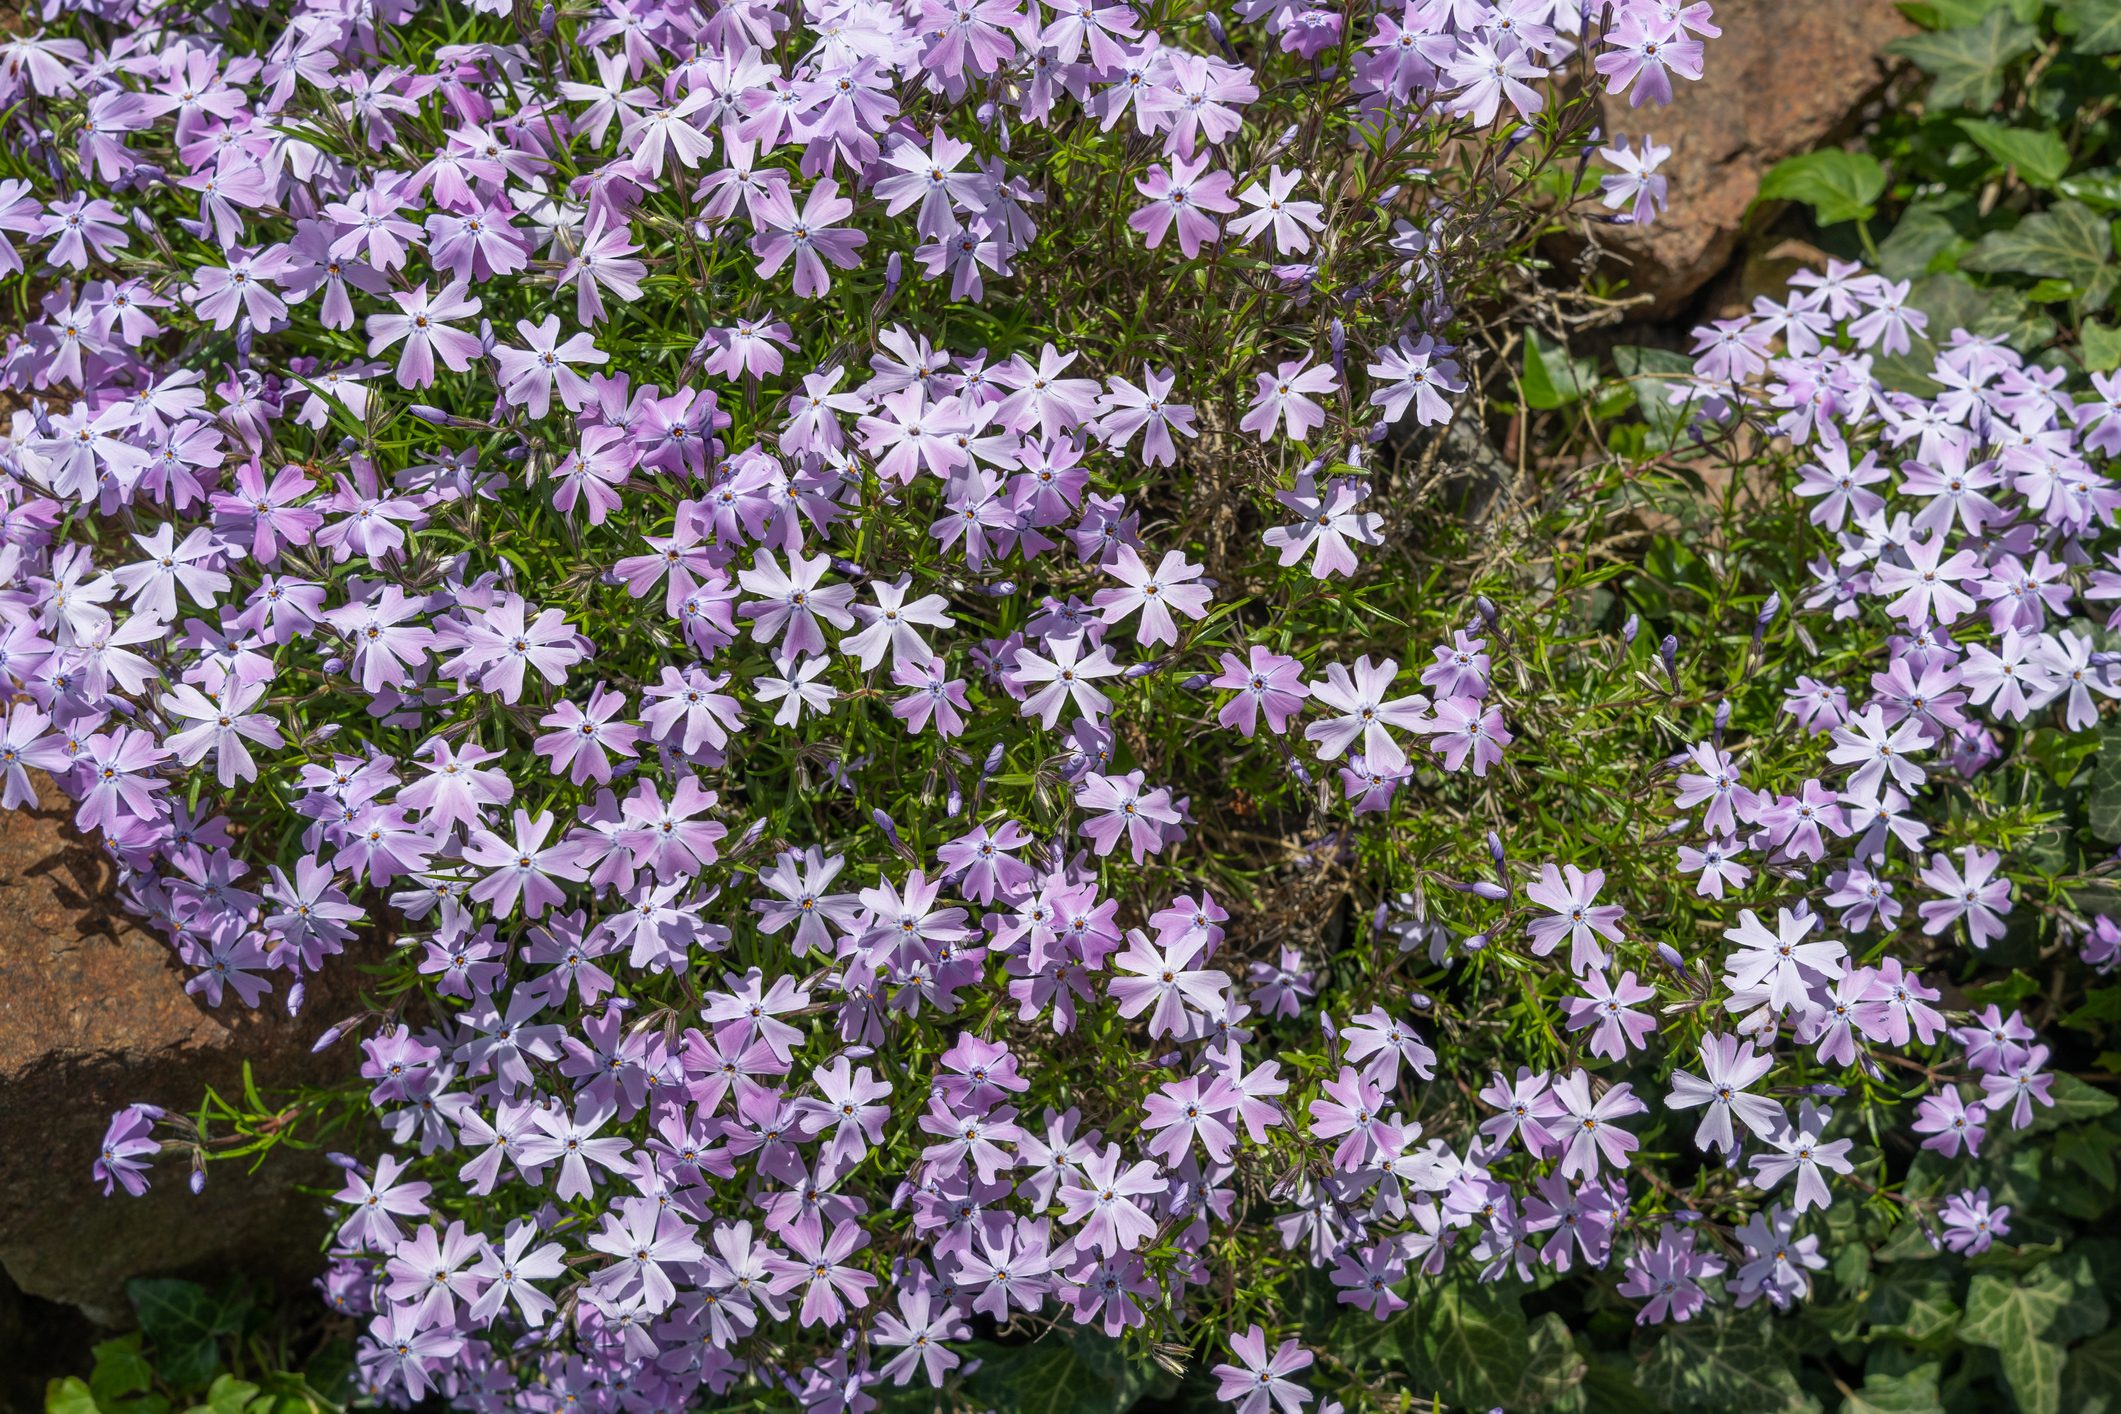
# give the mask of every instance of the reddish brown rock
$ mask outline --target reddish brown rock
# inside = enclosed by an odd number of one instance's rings
[[[1705,75],[1699,83],[1677,82],[1675,101],[1668,107],[1628,108],[1625,97],[1605,100],[1604,132],[1637,138],[1646,132],[1674,151],[1662,170],[1670,180],[1671,207],[1655,224],[1641,229],[1607,228],[1600,237],[1634,292],[1651,294],[1655,301],[1637,317],[1670,316],[1729,264],[1747,228],[1747,215],[1763,174],[1778,161],[1846,136],[1857,126],[1859,109],[1881,89],[1893,60],[1885,54],[1885,44],[1914,30],[1890,0],[1716,0],[1713,17],[1724,33],[1708,44]]]
[[[214,1167],[204,1195],[189,1194],[182,1165],[163,1164],[146,1198],[102,1197],[89,1174],[110,1111],[135,1100],[194,1111],[207,1085],[240,1096],[242,1062],[249,1058],[261,1090],[328,1078],[352,1062],[346,1053],[311,1056],[308,1043],[328,1021],[322,998],[293,1022],[272,1002],[252,1013],[231,997],[217,1010],[184,992],[185,973],[164,941],[132,925],[112,902],[110,862],[72,827],[69,803],[45,781],[40,810],[0,814],[0,1195],[0,1265],[24,1293],[80,1307],[101,1321],[124,1322],[123,1280],[146,1274],[220,1275],[240,1270],[257,1281],[297,1281],[316,1270],[324,1228],[319,1202],[295,1189],[328,1178],[315,1156],[276,1152],[255,1176],[236,1163]],[[344,1009],[356,986],[344,966],[311,986]]]

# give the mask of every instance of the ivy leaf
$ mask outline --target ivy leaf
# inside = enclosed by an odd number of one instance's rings
[[[1531,1358],[1528,1364],[1525,1382],[1525,1401],[1528,1407],[1544,1408],[1565,1404],[1580,1397],[1590,1366],[1577,1346],[1567,1324],[1557,1313],[1547,1312],[1530,1329]]]
[[[193,1407],[187,1414],[243,1414],[244,1409],[261,1390],[258,1385],[237,1379],[232,1375],[224,1373],[214,1379],[204,1402]]]
[[[1628,345],[1613,349],[1615,364],[1632,389],[1637,409],[1652,432],[1651,446],[1660,450],[1671,447],[1680,432],[1688,410],[1684,404],[1675,405],[1668,400],[1680,376],[1691,374],[1693,360],[1671,350]]]
[[[2108,1093],[2065,1073],[2056,1073],[2050,1093],[2053,1105],[2038,1108],[2029,1132],[2045,1132],[2083,1121],[2101,1118],[2114,1112],[2121,1103]]]
[[[1003,1346],[981,1343],[974,1347],[984,1357],[982,1366],[967,1382],[968,1392],[975,1396],[975,1407],[1016,1410],[1029,1414],[1121,1414],[1145,1391],[1147,1379],[1119,1388],[1083,1357],[1075,1342],[1054,1334],[1025,1345]]]
[[[1990,12],[1999,9],[2008,9],[2019,19],[2029,23],[2037,18],[2043,0],[1902,0],[1899,8],[1911,18],[1931,29],[1952,29],[1974,24]]]
[[[1849,220],[1865,220],[1875,214],[1875,204],[1887,183],[1883,166],[1867,153],[1830,149],[1795,156],[1777,163],[1763,176],[1758,192],[1758,200],[1793,200],[1811,206],[1820,225],[1830,225]]]
[[[2121,986],[2109,986],[2088,991],[2081,1006],[2062,1019],[2061,1025],[2075,1029],[2094,1029],[2101,1024],[2121,1022]]]
[[[2029,1340],[2004,1348],[1999,1352],[2005,1380],[2021,1414],[2060,1414],[2061,1404],[2060,1378],[2067,1355],[2061,1347],[2046,1341]]]
[[[2110,371],[2121,366],[2121,329],[2111,328],[2095,320],[2086,322],[2081,329],[2083,359],[2087,369],[2094,372]]]
[[[2057,1160],[2077,1168],[2105,1189],[2112,1190],[2116,1187],[2117,1175],[2114,1157],[2115,1136],[2096,1126],[2075,1126],[2057,1135],[2051,1152]]]
[[[1451,1286],[1441,1289],[1437,1303],[1428,1314],[1427,1355],[1436,1380],[1452,1404],[1469,1408],[1518,1405],[1533,1354],[1528,1330],[1516,1297],[1503,1298],[1490,1287]]]
[[[2052,1263],[2043,1263],[2016,1279],[1996,1272],[1977,1272],[1969,1285],[1965,1315],[1958,1328],[1958,1339],[2006,1353],[2013,1347],[2036,1343],[2046,1336],[2072,1300],[2075,1285]]]
[[[2121,724],[2107,726],[2101,733],[2100,748],[2090,777],[2087,810],[2089,827],[2096,838],[2107,844],[2121,843]]]
[[[2121,52],[2121,0],[2061,0],[2058,29],[2074,36],[2072,47],[2080,54],[2101,55]]]
[[[247,1303],[239,1297],[217,1298],[196,1283],[171,1279],[137,1279],[127,1283],[127,1292],[135,1307],[142,1331],[154,1353],[154,1363],[166,1382],[179,1390],[207,1386],[220,1366],[219,1338],[239,1331]]]
[[[1990,233],[1960,262],[1961,268],[1986,273],[2009,273],[2066,279],[2083,291],[2089,303],[2100,304],[2111,287],[2112,235],[2108,222],[2082,203],[2064,200],[2045,212],[2029,214],[2012,228]]]
[[[2064,1405],[2076,1414],[2121,1414],[2121,1328],[2104,1332],[2071,1350],[2061,1378],[2061,1397]]]
[[[2058,185],[2058,191],[2063,195],[2083,202],[2101,211],[2110,212],[2121,211],[2121,169],[2102,167],[2088,170],[2065,177]]]
[[[137,1332],[121,1338],[100,1343],[93,1347],[94,1364],[89,1379],[90,1387],[99,1405],[110,1406],[127,1396],[150,1388],[153,1380],[153,1369],[141,1352],[141,1337]]]
[[[1999,100],[2009,64],[2038,47],[2038,33],[2000,8],[1989,11],[1978,24],[1934,33],[1912,35],[1888,44],[1887,51],[1910,60],[1934,78],[1927,102],[1934,108],[1968,107],[1986,111]]]
[[[2067,170],[2070,160],[2069,149],[2053,130],[2011,127],[1983,119],[1960,119],[1957,125],[1975,144],[2004,166],[2014,169],[2022,180],[2043,188],[2053,188]]]
[[[1898,1375],[1874,1370],[1866,1376],[1864,1386],[1846,1396],[1841,1414],[1930,1414],[1941,1407],[1939,1384],[1940,1365],[1932,1360]]]
[[[1640,1371],[1643,1392],[1661,1401],[1675,1414],[1778,1414],[1795,1409],[1816,1408],[1795,1378],[1793,1356],[1757,1312],[1727,1312],[1714,1319],[1701,1319],[1660,1332]]]
[[[1896,1264],[1875,1272],[1868,1300],[1868,1317],[1874,1333],[1894,1333],[1917,1345],[1940,1341],[1951,1333],[1960,1316],[1953,1283],[1929,1264]],[[1918,1231],[1913,1223],[1907,1224],[1908,1231]]]
[[[1596,361],[1571,359],[1565,350],[1548,345],[1535,333],[1528,332],[1524,348],[1524,367],[1522,387],[1527,405],[1535,410],[1553,410],[1587,396],[1597,382]]]
[[[71,1376],[51,1381],[47,1386],[45,1404],[46,1414],[98,1414],[96,1402],[88,1384],[78,1377]]]

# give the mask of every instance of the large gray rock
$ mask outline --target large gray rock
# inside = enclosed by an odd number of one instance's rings
[[[195,1111],[206,1086],[240,1097],[242,1062],[249,1058],[261,1090],[325,1079],[353,1063],[344,1049],[312,1057],[308,1043],[357,992],[348,957],[312,983],[310,1008],[294,1022],[273,1002],[253,1013],[231,998],[217,1010],[184,992],[185,973],[164,941],[130,923],[111,899],[111,862],[71,826],[71,805],[46,781],[39,810],[0,814],[0,1265],[23,1293],[79,1307],[100,1322],[124,1324],[129,1314],[122,1283],[131,1276],[180,1273],[212,1277],[239,1271],[263,1282],[296,1282],[318,1270],[325,1224],[317,1201],[296,1191],[297,1183],[325,1183],[329,1168],[314,1156],[277,1151],[255,1176],[236,1163],[210,1168],[206,1193],[190,1195],[182,1163],[159,1165],[145,1198],[103,1197],[89,1175],[110,1111],[135,1100]]]
[[[1778,161],[1849,135],[1864,104],[1877,95],[1893,61],[1884,46],[1914,29],[1890,0],[1716,0],[1713,17],[1724,33],[1708,44],[1705,76],[1699,83],[1675,82],[1676,100],[1668,107],[1628,108],[1626,96],[1606,99],[1603,127],[1606,134],[1649,135],[1674,151],[1662,169],[1670,182],[1672,202],[1667,214],[1646,228],[1608,228],[1600,238],[1634,291],[1655,297],[1636,317],[1665,317],[1678,312],[1730,263],[1747,228],[1747,213],[1765,172]]]

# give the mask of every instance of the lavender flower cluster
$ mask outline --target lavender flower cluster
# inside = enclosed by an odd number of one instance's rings
[[[1803,761],[1771,772],[1724,747],[1725,719],[1677,758],[1664,861],[1733,915],[1707,955],[1652,941],[1598,866],[1512,860],[1497,832],[1457,928],[1424,890],[1378,907],[1396,967],[1515,968],[1561,986],[1559,1064],[1493,1069],[1454,1100],[1436,1073],[1506,1060],[1415,1024],[1443,1004],[1383,975],[1355,990],[1291,946],[1246,951],[1194,811],[1202,780],[1151,779],[1168,730],[1271,759],[1344,841],[1383,833],[1445,791],[1494,800],[1520,743],[1505,672],[1523,643],[1485,598],[1435,642],[1363,638],[1324,613],[1400,530],[1378,480],[1410,430],[1448,424],[1475,373],[1460,310],[1531,167],[1609,165],[1584,204],[1644,222],[1664,205],[1663,147],[1598,140],[1555,80],[1574,70],[1638,105],[1701,76],[1710,6],[1648,0],[1433,0],[1340,8],[1243,0],[1236,17],[1114,0],[611,0],[579,8],[341,3],[207,8],[49,1],[43,31],[0,45],[16,174],[0,187],[0,264],[37,314],[8,338],[0,380],[23,397],[0,455],[4,805],[30,805],[46,771],[117,862],[125,905],[166,935],[205,1003],[303,1007],[306,982],[372,929],[394,940],[374,1001],[319,1041],[358,1038],[365,1149],[344,1166],[325,1295],[360,1321],[364,1394],[485,1408],[667,1408],[749,1383],[825,1413],[874,1408],[879,1385],[955,1381],[972,1330],[1059,1322],[1217,1347],[1219,1394],[1246,1414],[1310,1403],[1310,1348],[1213,1314],[1237,1262],[1272,1253],[1326,1272],[1342,1304],[1383,1321],[1450,1264],[1492,1281],[1615,1263],[1644,1323],[1805,1297],[1823,1255],[1805,1220],[1859,1180],[1839,1083],[1944,1048],[1979,1085],[1938,1084],[1913,1123],[1948,1158],[2050,1102],[2049,1051],[2015,1013],[1955,1019],[1890,941],[1911,894],[1924,938],[1986,948],[2019,901],[1998,848],[1927,849],[1942,780],[1978,781],[2039,713],[2085,731],[2116,688],[2073,604],[2121,597],[2104,460],[2121,447],[2121,379],[2082,395],[1993,339],[1950,338],[1924,397],[1886,389],[1872,363],[1925,332],[1906,288],[1839,267],[1700,335],[1696,368],[1670,395],[1705,440],[1744,425],[1800,449],[1826,550],[1805,614],[1878,624],[1883,668],[1788,684]],[[1632,1162],[1660,1107],[1734,1176],[1727,1237]],[[138,1195],[157,1156],[212,1152],[195,1119],[138,1105],[115,1116],[95,1176]],[[1190,484],[1236,489],[1271,521],[1236,550],[1185,502]],[[1955,1251],[2009,1237],[2010,1211],[1971,1189],[1936,1213]],[[1133,313],[1100,305],[1112,269],[1154,273]],[[2084,960],[2111,968],[2117,932],[2084,922]]]

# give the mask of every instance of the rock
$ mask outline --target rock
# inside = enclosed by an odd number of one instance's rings
[[[1883,47],[1914,28],[1890,0],[1716,0],[1713,17],[1724,33],[1708,43],[1703,80],[1675,83],[1676,99],[1669,107],[1628,108],[1626,96],[1605,99],[1603,131],[1637,140],[1645,133],[1674,150],[1662,169],[1670,181],[1671,206],[1657,222],[1644,228],[1601,228],[1600,239],[1635,293],[1649,293],[1655,301],[1636,317],[1666,317],[1676,313],[1729,263],[1747,229],[1747,214],[1764,173],[1778,161],[1845,136],[1854,129],[1859,109],[1882,88],[1891,62]]]
[[[103,1324],[129,1323],[123,1282],[132,1276],[185,1274],[211,1280],[240,1271],[256,1282],[295,1284],[320,1271],[325,1225],[318,1200],[295,1191],[298,1183],[321,1184],[330,1176],[318,1155],[277,1150],[254,1175],[237,1163],[212,1166],[204,1195],[189,1194],[182,1164],[160,1163],[145,1198],[103,1197],[89,1174],[109,1114],[132,1100],[195,1112],[206,1086],[240,1098],[246,1058],[262,1091],[327,1079],[352,1064],[342,1051],[312,1057],[309,1044],[330,1019],[351,1009],[358,979],[345,956],[312,983],[304,1017],[291,1021],[273,997],[254,1013],[231,997],[217,1010],[184,992],[185,973],[166,942],[129,922],[111,898],[113,866],[71,823],[71,804],[46,780],[37,810],[0,813],[0,1137],[0,1266],[24,1294],[76,1306]]]

